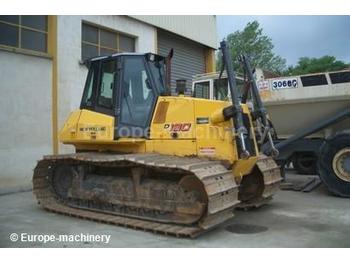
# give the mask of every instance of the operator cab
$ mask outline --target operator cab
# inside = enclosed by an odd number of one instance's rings
[[[146,131],[149,127],[155,105],[158,96],[166,94],[165,73],[165,62],[166,58],[152,53],[141,54],[129,53],[116,54],[106,57],[99,57],[91,59],[88,64],[89,70],[84,90],[80,108],[102,113],[115,117],[115,139],[119,137],[143,137],[147,136]]]

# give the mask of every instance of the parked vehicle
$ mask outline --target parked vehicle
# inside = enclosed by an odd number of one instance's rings
[[[279,188],[281,177],[280,170],[273,158],[263,155],[258,149],[253,127],[254,123],[249,107],[240,101],[235,84],[229,49],[224,40],[221,45],[223,58],[227,63],[227,70],[233,102],[213,101],[182,96],[170,96],[170,63],[172,51],[165,57],[150,53],[142,54],[123,53],[91,59],[80,109],[72,112],[59,134],[60,141],[75,146],[76,154],[46,156],[38,162],[33,174],[33,189],[39,203],[46,210],[87,219],[177,236],[194,237],[232,218],[235,208],[240,207],[244,208],[260,206],[270,201],[273,195]]]

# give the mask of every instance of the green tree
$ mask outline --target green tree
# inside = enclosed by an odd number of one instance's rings
[[[300,57],[298,62],[296,66],[290,66],[286,72],[287,75],[298,75],[311,73],[315,73],[341,70],[346,68],[350,66],[349,65],[342,61],[338,60],[333,56],[329,56],[327,55],[322,57],[318,58]]]
[[[233,58],[234,68],[240,72],[243,72],[237,59],[238,55],[245,54],[249,56],[251,60],[253,66],[257,67],[274,72],[280,74],[286,70],[286,60],[277,55],[273,51],[274,45],[272,44],[272,40],[266,35],[264,35],[263,30],[257,21],[249,22],[242,31],[236,31],[228,35],[226,39],[231,49],[231,54]],[[218,53],[217,62],[217,69],[220,70],[221,68],[221,53]]]

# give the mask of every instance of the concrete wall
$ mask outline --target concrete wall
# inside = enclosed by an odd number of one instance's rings
[[[50,59],[20,54],[4,51],[0,51],[0,130],[0,193],[12,190],[19,187],[30,188],[31,182],[32,172],[37,160],[43,155],[52,153],[51,105],[51,90],[52,72]]]
[[[79,107],[85,81],[87,70],[85,66],[79,64],[81,57],[81,30],[83,21],[93,23],[123,33],[123,32],[136,37],[136,52],[156,52],[156,30],[154,27],[125,16],[58,16],[58,86],[58,126],[61,127],[71,111],[75,110]],[[73,152],[73,147],[60,144],[60,153]]]

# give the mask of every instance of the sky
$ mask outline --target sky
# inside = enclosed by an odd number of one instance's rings
[[[306,56],[309,57],[320,57],[326,55],[330,55],[334,56],[339,60],[350,63],[350,16],[217,16],[217,22],[219,41],[229,34],[237,30],[242,30],[248,22],[257,20],[263,29],[263,32],[271,38],[274,45],[274,52],[287,60],[287,65],[295,65],[300,57]]]

